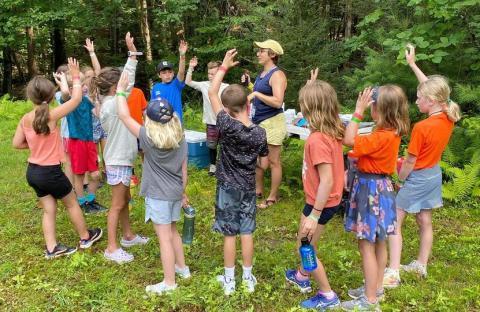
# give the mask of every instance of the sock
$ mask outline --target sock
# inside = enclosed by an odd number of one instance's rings
[[[95,194],[93,193],[88,193],[86,197],[85,195],[85,198],[87,202],[91,202],[95,200]]]
[[[318,293],[322,295],[327,299],[330,300],[334,298],[335,294],[332,290],[327,292],[319,291]]]
[[[226,267],[224,268],[225,270],[225,280],[228,282],[232,280],[234,280],[235,276],[234,270],[235,272],[235,267],[231,267],[231,268]]]
[[[83,205],[86,201],[86,198],[83,196],[79,197],[77,197],[77,198],[79,205]]]
[[[243,270],[243,276],[242,274],[243,279],[248,279],[250,278],[252,274],[252,270],[253,266],[248,267],[242,266]]]
[[[303,274],[299,271],[301,270],[297,270],[296,275],[295,274],[296,279],[302,281],[309,280],[309,275],[307,274]]]

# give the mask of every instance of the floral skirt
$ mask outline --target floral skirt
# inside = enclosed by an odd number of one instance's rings
[[[373,243],[379,240],[385,240],[388,235],[395,234],[396,226],[396,218],[395,195],[394,189],[390,177],[386,175],[371,174],[358,172],[354,179],[350,197],[349,205],[346,210],[345,221],[345,230],[351,232],[355,232],[358,239],[365,239]]]

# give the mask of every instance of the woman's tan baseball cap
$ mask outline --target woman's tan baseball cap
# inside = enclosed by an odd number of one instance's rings
[[[276,41],[271,39],[269,39],[262,42],[254,42],[255,46],[256,46],[263,49],[268,49],[272,50],[275,54],[279,55],[283,55],[284,53],[283,49],[280,44]]]

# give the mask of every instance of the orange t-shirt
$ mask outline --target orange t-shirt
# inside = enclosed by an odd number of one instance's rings
[[[352,157],[358,157],[358,162],[357,166],[359,171],[366,173],[381,174],[385,174],[389,175],[393,174],[396,169],[397,157],[400,145],[401,137],[397,135],[396,131],[391,130],[379,129],[367,135],[357,135],[354,140],[353,153]]]
[[[344,184],[344,165],[341,141],[335,139],[320,132],[312,132],[307,139],[304,148],[304,156],[302,172],[302,177],[305,195],[307,204],[314,205],[318,188],[321,178],[318,173],[316,166],[320,164],[331,164],[334,183],[325,208],[334,207],[338,205],[341,201]]]
[[[454,123],[448,119],[447,114],[443,113],[437,115],[433,115],[415,124],[413,128],[411,137],[407,152],[417,157],[414,170],[434,167],[439,162],[442,154],[448,143],[454,127]]]
[[[140,124],[143,125],[143,112],[147,107],[147,102],[144,95],[143,90],[133,87],[127,101],[131,116],[134,119]]]

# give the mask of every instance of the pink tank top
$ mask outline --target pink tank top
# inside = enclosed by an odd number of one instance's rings
[[[22,120],[22,126],[30,151],[30,155],[28,159],[29,163],[45,166],[52,165],[57,165],[64,161],[64,153],[59,131],[57,127],[52,130],[49,135],[38,135],[32,127],[25,126],[24,117]]]

